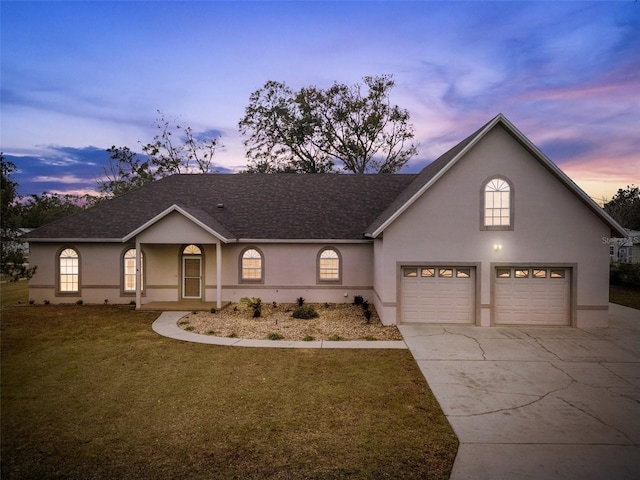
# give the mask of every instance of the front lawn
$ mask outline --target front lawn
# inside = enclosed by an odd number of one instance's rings
[[[610,287],[609,300],[610,302],[633,308],[640,309],[640,289],[618,285],[611,285]]]
[[[241,479],[449,478],[458,442],[408,350],[313,350],[232,348],[182,342],[160,337],[149,328],[158,314],[113,306],[22,306],[2,307],[1,338],[1,414],[2,478],[21,479],[55,478],[76,479],[236,478]]]

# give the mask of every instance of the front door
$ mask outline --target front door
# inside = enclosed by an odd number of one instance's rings
[[[183,298],[201,298],[201,285],[202,281],[201,274],[201,256],[183,256]]]

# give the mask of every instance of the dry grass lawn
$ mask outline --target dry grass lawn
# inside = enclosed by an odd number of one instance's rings
[[[1,477],[9,479],[219,479],[426,479],[447,479],[457,450],[457,440],[408,350],[368,350],[232,348],[175,341],[155,334],[150,327],[158,313],[138,312],[126,307],[104,306],[20,306],[1,307]]]

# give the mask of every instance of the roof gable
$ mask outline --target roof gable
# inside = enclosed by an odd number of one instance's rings
[[[170,214],[176,212],[182,215],[224,243],[228,243],[234,240],[232,234],[223,226],[207,213],[201,210],[193,208],[185,208],[174,204],[124,237],[122,242],[126,242],[134,238],[141,233],[159,222]]]
[[[378,236],[450,169],[472,148],[479,142],[492,130],[498,126],[502,127],[524,148],[582,202],[589,209],[599,217],[611,230],[611,234],[623,232],[623,228],[616,222],[585,193],[556,165],[545,155],[502,114],[499,114],[489,122],[459,143],[433,162],[423,169],[411,185],[403,192],[396,199],[367,229],[366,235],[373,238]]]

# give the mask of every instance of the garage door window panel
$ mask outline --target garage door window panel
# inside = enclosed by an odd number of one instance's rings
[[[453,269],[452,269],[443,268],[439,269],[438,275],[439,277],[448,278],[452,278],[453,276]]]
[[[404,277],[410,278],[417,277],[418,269],[416,268],[405,268],[404,271]]]
[[[547,276],[547,270],[545,269],[534,269],[533,268],[532,273],[533,278],[546,278]]]
[[[435,268],[422,268],[421,271],[421,277],[435,277]]]

